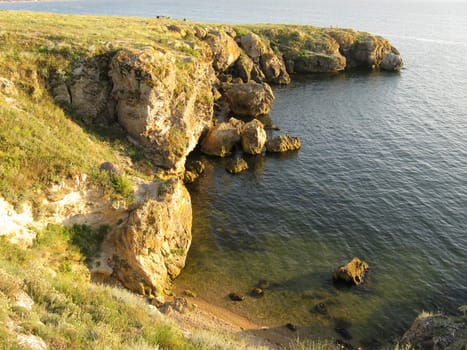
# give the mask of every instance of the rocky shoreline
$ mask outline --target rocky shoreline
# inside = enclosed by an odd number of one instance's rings
[[[104,223],[111,226],[100,256],[94,263],[91,272],[95,280],[120,284],[153,300],[171,293],[171,283],[183,269],[191,243],[191,227],[192,221],[191,198],[183,183],[193,182],[203,171],[204,165],[189,158],[194,149],[212,157],[229,157],[228,172],[235,173],[245,169],[242,154],[263,155],[267,152],[286,152],[300,149],[302,141],[284,133],[268,139],[265,129],[278,127],[261,122],[262,117],[269,112],[274,101],[274,85],[288,85],[295,77],[308,74],[333,73],[358,69],[397,72],[402,68],[403,62],[398,50],[382,37],[349,29],[273,25],[233,26],[200,24],[161,18],[147,20],[154,32],[150,43],[121,44],[120,39],[100,42],[97,49],[91,46],[81,47],[78,55],[70,55],[67,48],[61,59],[68,60],[65,71],[50,65],[45,82],[35,75],[37,84],[44,83],[55,102],[87,128],[98,127],[105,130],[117,127],[124,132],[128,143],[141,151],[144,162],[130,164],[147,174],[147,178],[131,177],[133,200],[128,202],[104,199],[101,191],[86,179],[86,175],[49,190],[45,199],[52,214],[42,218],[41,226],[48,222],[81,223],[93,226]],[[280,343],[282,335],[273,335],[262,327],[212,306],[196,296],[192,302],[199,304],[201,309],[231,324],[227,328],[238,332],[249,329],[273,343]],[[14,237],[19,226],[30,244],[34,238],[32,231],[18,225],[17,218],[10,233]],[[20,83],[13,77],[2,77],[1,83],[13,91]],[[102,164],[101,171],[118,174],[121,164]],[[40,50],[61,51],[46,41],[40,41]],[[352,276],[357,285],[364,278]],[[8,207],[13,217],[20,217],[13,209]]]
[[[264,146],[272,153],[300,149],[300,141],[288,136],[267,140],[263,124],[255,118],[268,113],[274,100],[274,94],[269,84],[288,84],[295,75],[341,71],[351,69],[375,69],[398,71],[403,64],[398,51],[386,39],[371,34],[342,29],[299,26],[266,26],[236,27],[193,24],[156,19],[160,32],[171,37],[162,48],[156,40],[153,46],[114,49],[97,56],[83,57],[71,63],[71,73],[65,76],[51,75],[48,84],[56,102],[76,115],[86,117],[86,123],[103,127],[117,123],[123,128],[132,142],[144,150],[145,157],[163,172],[157,181],[147,185],[154,189],[144,194],[146,201],[131,208],[128,220],[111,230],[108,241],[115,253],[105,259],[111,263],[101,267],[97,273],[103,278],[105,271],[112,271],[108,277],[115,278],[125,286],[137,292],[148,291],[154,294],[163,294],[183,267],[191,240],[191,210],[188,193],[182,196],[176,193],[186,192],[180,179],[184,177],[186,158],[199,144],[202,153],[221,157],[230,156],[235,147],[237,153],[262,154]],[[232,167],[233,174],[244,167]],[[172,222],[182,223],[175,227]]]

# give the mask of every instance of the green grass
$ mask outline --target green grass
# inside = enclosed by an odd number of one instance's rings
[[[194,345],[184,337],[178,327],[162,319],[158,313],[153,311],[143,299],[121,289],[92,283],[84,261],[95,253],[92,244],[88,246],[85,242],[88,237],[94,237],[89,228],[82,226],[70,228],[54,225],[46,228],[39,236],[34,247],[25,250],[9,243],[2,238],[0,244],[0,343],[5,344],[4,349],[15,349],[11,331],[7,330],[2,321],[10,320],[15,323],[22,334],[32,334],[42,337],[51,349],[128,349],[136,343],[145,344],[150,348],[160,345],[163,349],[195,349]],[[30,312],[14,306],[14,293],[21,289],[25,290],[36,303]]]

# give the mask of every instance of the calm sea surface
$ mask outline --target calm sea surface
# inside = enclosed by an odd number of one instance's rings
[[[353,337],[351,343],[373,348],[400,335],[418,313],[424,310],[453,312],[467,300],[467,2],[310,0],[266,1],[253,0],[187,1],[101,1],[0,4],[0,9],[29,9],[53,12],[148,16],[165,15],[193,20],[234,23],[295,23],[356,28],[388,37],[402,53],[407,67],[399,74],[369,73],[346,73],[329,76],[313,76],[295,81],[290,87],[275,89],[277,99],[270,117],[285,132],[301,137],[303,146],[299,152],[280,156],[249,157],[250,170],[237,176],[228,175],[222,167],[223,160],[210,160],[206,175],[190,188],[194,205],[194,237],[186,268],[176,283],[182,288],[187,286],[206,299],[272,327],[291,322],[299,326],[301,334],[340,337],[333,328],[344,326]],[[337,289],[331,283],[331,271],[354,256],[359,256],[370,264],[371,270],[365,288]],[[230,302],[225,295],[232,291],[245,294],[262,279],[267,279],[270,285],[262,299],[247,298],[243,303]],[[317,303],[326,303],[328,315],[315,313]]]

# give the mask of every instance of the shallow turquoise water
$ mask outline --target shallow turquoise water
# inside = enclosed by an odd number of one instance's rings
[[[223,160],[210,160],[206,174],[190,188],[194,206],[194,237],[186,268],[176,283],[181,287],[188,286],[206,299],[274,327],[290,322],[297,324],[301,334],[340,337],[335,331],[336,323],[343,323],[353,337],[352,342],[370,349],[401,334],[421,310],[454,312],[458,306],[467,302],[467,68],[464,62],[467,55],[467,3],[460,1],[333,1],[301,0],[263,2],[258,0],[218,1],[214,10],[209,1],[136,1],[130,2],[104,0],[23,4],[0,4],[0,8],[21,8],[62,12],[152,16],[165,15],[196,20],[237,23],[274,22],[350,27],[385,35],[401,52],[407,67],[399,74],[349,73],[296,80],[290,87],[275,89],[277,98],[270,118],[285,132],[301,137],[303,146],[299,152],[279,156],[249,157],[250,170],[237,176],[228,175],[222,167]],[[364,288],[338,289],[331,284],[331,271],[354,256],[359,256],[370,264],[371,270]],[[231,290],[246,294],[261,279],[266,279],[271,283],[262,299],[248,298],[243,303],[232,303],[226,296]],[[326,302],[329,315],[316,314],[314,306]]]

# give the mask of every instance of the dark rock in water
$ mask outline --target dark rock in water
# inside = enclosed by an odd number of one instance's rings
[[[270,286],[270,282],[267,280],[263,279],[258,281],[257,287],[264,290],[265,289],[269,288]]]
[[[345,265],[339,267],[333,274],[333,282],[342,282],[350,284],[359,285],[363,283],[365,275],[369,267],[367,263],[355,257],[350,262]]]
[[[354,349],[352,345],[341,340],[336,340],[335,345],[336,343],[336,348],[342,350],[352,350]]]
[[[352,338],[352,336],[346,328],[342,327],[335,327],[335,331],[344,339],[347,340],[351,340]]]
[[[248,169],[248,165],[246,161],[242,158],[234,158],[230,160],[226,163],[225,170],[232,174],[236,174]]]
[[[188,170],[194,172],[198,174],[202,174],[205,170],[205,165],[202,161],[198,160],[192,160],[187,162],[185,166],[186,170]]]
[[[315,311],[323,315],[327,315],[328,313],[327,307],[324,303],[320,303],[315,305]]]
[[[264,296],[264,291],[260,288],[253,288],[251,291],[251,295],[255,297],[260,297]]]
[[[194,160],[190,161],[187,161],[185,165],[184,179],[183,180],[185,184],[189,183],[193,183],[205,170],[205,166],[203,162],[198,160]]]
[[[297,327],[293,324],[291,323],[287,323],[286,325],[286,329],[287,328],[292,331],[294,332],[297,331]]]
[[[236,293],[233,292],[228,295],[231,300],[234,301],[242,301],[246,298],[242,295],[240,295]]]
[[[281,135],[277,136],[266,142],[266,147],[267,151],[275,153],[291,151],[297,150],[301,148],[301,142],[298,137],[294,137],[287,135]]]

